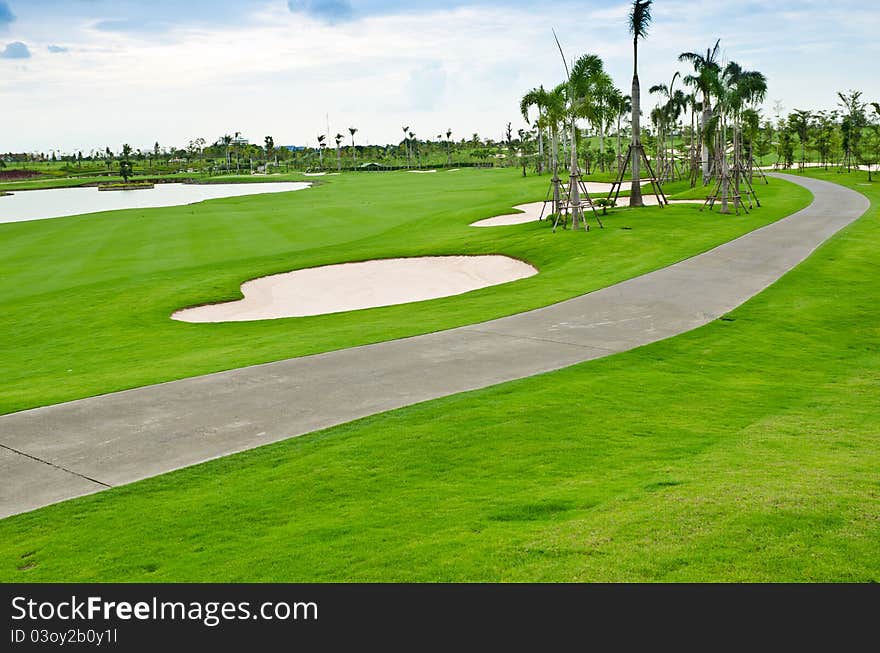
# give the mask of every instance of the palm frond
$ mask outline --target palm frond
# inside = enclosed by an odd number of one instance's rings
[[[652,0],[633,0],[632,6],[629,15],[629,30],[635,39],[643,39],[647,36],[648,30],[652,20],[651,12]]]
[[[663,94],[665,96],[669,96],[669,88],[664,84],[658,84],[650,87],[649,92],[650,94],[659,93]]]

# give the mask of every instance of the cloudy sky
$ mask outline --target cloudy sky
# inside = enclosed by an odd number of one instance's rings
[[[123,141],[144,149],[155,141],[182,146],[198,136],[210,142],[236,130],[256,142],[271,134],[279,144],[313,144],[329,122],[331,135],[356,125],[361,143],[399,142],[405,124],[421,137],[432,137],[451,128],[459,139],[475,132],[500,138],[508,120],[521,127],[517,101],[529,87],[559,83],[564,75],[550,29],[556,28],[568,56],[591,52],[601,55],[619,86],[629,88],[631,47],[626,26],[627,3],[614,0],[552,3],[515,0],[186,0],[0,0],[0,151],[118,149]],[[720,37],[725,57],[765,73],[771,84],[766,113],[772,117],[775,100],[786,108],[832,108],[838,90],[861,89],[869,100],[880,100],[880,77],[875,70],[880,54],[880,12],[869,1],[798,1],[656,0],[652,33],[640,48],[642,87],[669,80],[675,71],[687,69],[675,59],[681,50],[704,50]]]

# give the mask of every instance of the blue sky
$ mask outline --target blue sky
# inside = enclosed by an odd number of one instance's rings
[[[257,142],[270,133],[277,143],[311,144],[330,125],[331,135],[357,125],[361,142],[382,143],[399,140],[403,124],[425,138],[453,129],[456,138],[475,133],[500,137],[507,122],[522,126],[517,100],[530,87],[561,82],[562,70],[550,30],[555,27],[569,57],[592,51],[602,56],[619,87],[628,88],[631,75],[631,48],[625,21],[627,3],[611,0],[553,3],[520,1],[460,0],[408,2],[393,0],[0,0],[0,88],[6,129],[0,130],[0,151],[73,150],[159,143],[181,145],[200,136],[211,142],[224,133],[239,131]],[[675,70],[687,71],[675,58],[683,50],[705,49],[720,37],[725,57],[765,72],[771,85],[765,114],[772,117],[776,100],[785,108],[833,108],[838,90],[861,89],[869,100],[880,101],[880,82],[875,63],[880,57],[880,11],[864,2],[656,0],[653,31],[641,47],[640,76],[644,87],[670,80]]]

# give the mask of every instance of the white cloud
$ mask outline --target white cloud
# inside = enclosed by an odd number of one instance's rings
[[[434,135],[452,127],[456,137],[469,137],[474,131],[499,138],[508,120],[520,127],[518,99],[529,87],[561,81],[563,73],[550,28],[556,27],[568,57],[592,51],[603,57],[619,86],[628,90],[631,76],[631,42],[625,26],[626,2],[582,13],[573,28],[552,16],[538,5],[531,9],[476,7],[368,17],[332,24],[319,16],[290,11],[284,0],[262,5],[241,25],[173,28],[158,35],[101,31],[98,20],[63,26],[45,22],[26,31],[23,19],[15,24],[21,38],[40,46],[24,68],[0,64],[5,117],[17,127],[6,134],[3,149],[87,149],[130,142],[137,147],[185,142],[199,136],[210,139],[239,130],[255,141],[270,133],[278,144],[314,142],[329,117],[333,134],[355,124],[362,142],[399,141],[401,125],[409,123],[418,135]],[[720,35],[726,56],[767,73],[771,87],[768,104],[781,97],[787,106],[833,106],[837,88],[860,87],[871,97],[880,97],[877,78],[854,52],[839,51],[839,37],[865,48],[880,19],[869,10],[845,15],[830,4],[814,6],[811,16],[789,16],[786,2],[771,10],[747,3],[734,5],[716,0],[700,3],[668,0],[655,6],[655,22],[648,39],[639,46],[642,86],[668,81],[679,65],[675,59],[681,50],[706,49]],[[51,33],[63,35],[71,54],[57,58],[48,54]]]

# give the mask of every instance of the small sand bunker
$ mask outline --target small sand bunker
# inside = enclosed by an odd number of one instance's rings
[[[514,206],[522,213],[512,213],[480,220],[471,224],[472,227],[493,227],[515,225],[536,221],[540,218],[545,203],[540,201]],[[644,193],[643,198],[643,203],[648,206],[656,206],[658,203],[656,195]],[[705,200],[697,199],[691,200],[670,200],[670,204],[703,204]],[[616,203],[616,207],[629,207],[629,197],[619,196]],[[608,195],[591,193],[593,200],[604,199]],[[551,213],[552,209],[549,204],[544,211],[544,217]],[[598,205],[595,210],[600,211]]]
[[[242,284],[243,300],[183,309],[170,316],[175,320],[196,323],[247,321],[310,316],[406,303],[450,296],[530,277],[539,271],[527,263],[501,255],[445,256],[387,259],[316,267],[259,278]]]
[[[521,224],[538,220],[545,202],[540,201],[516,206],[514,208],[523,212],[521,213],[507,214],[480,220],[471,224],[470,226],[477,227],[490,227],[514,225]],[[544,212],[549,213],[550,209]]]
[[[435,173],[437,172],[436,168],[431,170],[411,170],[407,172],[409,172],[417,174],[426,174]]]

